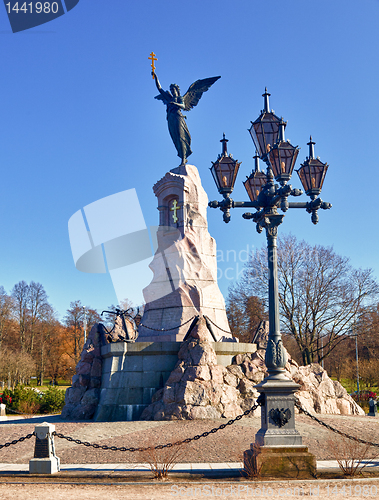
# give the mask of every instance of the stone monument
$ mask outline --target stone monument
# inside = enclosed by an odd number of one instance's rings
[[[186,164],[167,172],[165,176],[154,185],[154,192],[158,199],[159,225],[157,232],[157,250],[150,266],[154,274],[153,281],[143,290],[146,304],[139,330],[138,342],[173,341],[182,341],[190,325],[190,321],[197,315],[201,314],[207,317],[211,322],[217,341],[233,341],[226,316],[224,300],[217,283],[216,243],[208,232],[206,211],[208,203],[208,198],[202,186],[198,171],[195,166]]]

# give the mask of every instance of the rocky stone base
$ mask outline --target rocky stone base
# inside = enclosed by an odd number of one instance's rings
[[[351,398],[347,392],[339,382],[331,380],[326,371],[319,365],[314,363],[310,365],[299,367],[292,359],[286,367],[293,381],[300,385],[300,390],[294,394],[302,407],[311,413],[351,415],[365,415],[364,410]]]
[[[72,386],[66,390],[65,403],[61,416],[65,419],[82,420],[88,420],[92,418],[98,406],[100,395],[102,368],[101,347],[105,341],[105,332],[102,324],[95,324],[91,330],[83,349],[80,360],[76,368],[76,373],[72,380]]]
[[[141,416],[141,420],[207,419],[214,419],[222,417],[233,418],[248,409],[253,405],[258,394],[253,388],[254,382],[250,381],[244,374],[241,366],[231,365],[226,368],[217,364],[217,356],[211,344],[211,338],[204,318],[200,318],[189,339],[183,343],[178,355],[178,362],[163,388],[156,392],[152,399],[152,404],[145,409]],[[251,372],[255,369],[251,366]]]
[[[224,417],[232,419],[254,405],[260,393],[253,387],[267,376],[267,370],[264,361],[265,352],[262,348],[253,353],[236,355],[233,364],[226,367],[218,365],[215,352],[212,347],[204,319],[202,319],[191,333],[190,338],[183,343],[178,355],[178,362],[164,386],[153,395],[152,402],[141,415],[141,420],[209,419]],[[288,378],[299,384],[301,388],[294,395],[304,408],[311,413],[322,413],[352,415],[365,415],[363,411],[347,393],[340,383],[329,378],[326,371],[318,364],[301,367],[288,355],[289,360],[286,366]],[[260,415],[260,408],[258,408],[252,415]]]

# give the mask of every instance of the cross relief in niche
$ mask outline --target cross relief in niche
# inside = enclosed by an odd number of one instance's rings
[[[183,209],[181,208],[183,207],[179,205],[178,198],[177,200],[176,198],[169,201],[169,214],[168,218],[169,224],[170,226],[174,226],[176,227],[178,220],[179,222],[178,214],[179,210]]]

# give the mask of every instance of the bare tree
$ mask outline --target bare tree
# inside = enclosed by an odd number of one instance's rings
[[[48,298],[43,286],[39,283],[32,281],[29,286],[28,303],[28,328],[29,332],[28,347],[28,352],[33,354],[35,338],[41,324],[43,322],[49,317],[51,317],[52,312],[52,308],[46,299]]]
[[[14,303],[12,297],[8,296],[3,287],[0,285],[0,349],[9,332],[12,328],[12,319]]]
[[[35,363],[32,356],[30,354],[23,352],[17,352],[3,348],[0,352],[0,356],[2,360],[0,367],[0,379],[7,382],[8,388],[13,389],[19,383],[27,383],[35,371]]]
[[[337,255],[332,248],[319,245],[312,246],[304,241],[298,241],[294,236],[290,235],[278,239],[278,269],[279,299],[281,310],[281,327],[284,333],[292,336],[297,342],[304,364],[321,361],[328,356],[339,343],[349,337],[355,322],[365,308],[372,304],[379,294],[379,286],[370,269],[353,269],[348,258]],[[247,264],[240,282],[236,285],[235,289],[241,288],[250,290],[251,295],[255,295],[268,306],[268,272],[266,247],[254,253]]]
[[[20,347],[22,351],[26,350],[26,340],[27,320],[28,310],[29,290],[29,286],[25,281],[21,281],[15,285],[12,290],[12,296],[14,300],[15,304],[15,314],[18,322],[19,328],[19,339]]]
[[[28,352],[29,354],[33,354],[34,348],[35,338],[38,333],[40,322],[44,320],[45,316],[49,314],[51,307],[47,299],[47,295],[42,285],[33,281],[28,285],[25,281],[21,281],[14,286],[12,292],[12,296],[15,306],[15,314],[18,324],[20,349],[24,352]]]

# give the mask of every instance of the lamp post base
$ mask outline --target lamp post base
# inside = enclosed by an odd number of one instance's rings
[[[314,455],[308,452],[308,448],[303,446],[264,446],[260,447],[253,444],[250,450],[244,451],[244,468],[247,474],[251,473],[259,477],[302,478],[300,479],[315,478],[317,470],[316,459]]]
[[[286,378],[278,379],[279,378],[268,377],[255,387],[259,392],[264,394],[264,403],[261,408],[261,428],[257,433],[255,437],[255,441],[258,446],[302,446],[302,438],[299,432],[295,428],[294,392],[299,389],[299,385]]]
[[[244,461],[245,471],[264,477],[313,478],[316,474],[316,459],[302,443],[302,437],[295,427],[294,393],[300,386],[280,373],[275,373],[254,387],[264,396],[264,403],[261,407],[261,428],[255,436],[255,440],[250,449],[244,452]]]

